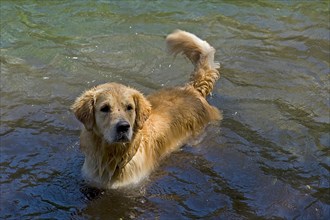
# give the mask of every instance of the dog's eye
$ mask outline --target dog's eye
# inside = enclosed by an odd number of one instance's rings
[[[104,106],[100,108],[101,113],[102,112],[105,112],[106,113],[110,111],[110,106],[108,105],[104,105]]]
[[[133,110],[133,106],[129,104],[130,105],[127,105],[126,109],[129,111]]]

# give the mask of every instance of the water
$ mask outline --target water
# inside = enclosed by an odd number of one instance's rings
[[[206,2],[198,1],[77,1],[1,1],[1,169],[1,198],[0,217],[6,219],[131,219],[196,219],[329,219],[330,212],[329,172],[330,168],[329,81],[329,1],[210,1]],[[188,61],[181,57],[174,59],[166,53],[164,39],[167,34],[177,28],[188,30],[207,40],[217,49],[216,58],[222,65],[222,76],[209,101],[223,111],[224,119],[220,126],[209,127],[200,143],[195,146],[187,145],[162,162],[160,167],[143,183],[135,189],[103,192],[86,187],[80,173],[83,157],[79,150],[78,140],[80,125],[69,110],[69,106],[82,91],[92,86],[109,81],[120,82],[134,87],[147,94],[162,87],[182,84],[188,80],[192,67]]]

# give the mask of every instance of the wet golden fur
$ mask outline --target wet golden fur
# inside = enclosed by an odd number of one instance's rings
[[[85,161],[82,170],[87,179],[93,184],[102,188],[116,188],[138,183],[152,171],[165,156],[182,146],[189,137],[196,135],[210,122],[220,120],[222,116],[218,109],[208,104],[205,98],[212,90],[215,82],[219,77],[219,64],[213,62],[215,50],[206,42],[187,32],[178,30],[169,35],[166,40],[169,49],[173,54],[183,53],[194,63],[195,69],[188,84],[181,87],[169,88],[158,91],[146,97],[136,90],[117,83],[108,83],[97,86],[85,92],[77,98],[72,108],[76,116],[84,125],[80,138],[81,149],[85,156]]]

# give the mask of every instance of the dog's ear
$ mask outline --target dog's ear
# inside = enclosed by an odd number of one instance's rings
[[[139,92],[136,91],[133,96],[136,108],[136,115],[135,124],[136,128],[140,129],[142,128],[144,123],[148,118],[150,114],[151,110],[151,105],[149,101]]]
[[[94,125],[94,98],[95,90],[94,88],[85,92],[75,100],[74,104],[71,107],[71,109],[74,113],[77,119],[82,122],[87,130],[92,130]]]

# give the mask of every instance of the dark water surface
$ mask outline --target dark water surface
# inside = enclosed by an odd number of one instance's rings
[[[2,1],[1,5],[1,155],[0,166],[1,196],[0,219],[131,219],[197,219],[330,219],[330,208],[329,173],[330,169],[329,76],[329,1],[98,1]],[[120,82],[134,87],[147,94],[162,87],[178,85],[188,80],[192,65],[182,57],[173,58],[166,53],[164,37],[173,30],[178,28],[192,32],[207,40],[217,49],[216,58],[222,64],[221,77],[209,101],[223,111],[224,119],[221,125],[208,128],[202,141],[195,146],[187,145],[162,162],[160,167],[140,186],[134,189],[99,193],[87,189],[80,175],[83,157],[79,150],[78,140],[80,125],[69,110],[69,106],[82,91],[94,85],[110,81]]]

